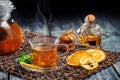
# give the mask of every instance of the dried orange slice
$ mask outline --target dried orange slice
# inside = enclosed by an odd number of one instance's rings
[[[98,62],[91,57],[85,56],[81,58],[80,61],[81,67],[86,68],[84,69],[90,70],[94,69],[98,67]]]
[[[41,66],[37,66],[32,64],[28,64],[24,62],[20,62],[20,65],[26,68],[35,69],[39,69],[40,67]]]
[[[75,52],[74,53],[69,56],[68,56],[66,60],[68,65],[75,66],[80,66],[80,59],[85,56],[89,56],[87,52],[84,50],[80,50]]]
[[[89,49],[87,50],[86,50],[88,54],[92,57],[99,63],[105,60],[107,56],[106,55],[105,51],[104,51],[100,49]]]

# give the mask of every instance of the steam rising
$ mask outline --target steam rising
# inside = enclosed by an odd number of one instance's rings
[[[21,23],[22,28],[28,31],[30,31],[40,33],[47,36],[52,36],[50,29],[50,23],[52,19],[52,14],[48,6],[46,6],[48,7],[44,9],[47,9],[48,15],[49,13],[49,18],[47,19],[45,15],[42,11],[40,6],[40,2],[35,3],[37,4],[37,9],[36,16],[35,20],[33,17],[34,22],[33,23],[29,23],[26,25],[22,25]],[[18,19],[19,23],[20,23],[20,22]],[[44,2],[46,3],[45,0]]]
[[[52,18],[52,14],[50,10],[48,8],[49,14],[50,16],[48,20],[47,19],[43,13],[42,13],[40,9],[39,4],[37,6],[38,13],[37,11],[36,18],[36,23],[37,21],[36,25],[38,25],[36,27],[38,31],[37,32],[43,33],[43,34],[48,36],[51,35],[50,27],[49,26]],[[42,25],[41,21],[42,19],[43,23]],[[41,19],[41,20],[40,21],[40,19]],[[41,27],[43,28],[40,28]]]

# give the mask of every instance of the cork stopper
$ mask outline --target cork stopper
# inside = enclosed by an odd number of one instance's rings
[[[84,20],[86,24],[87,23],[91,24],[95,22],[96,18],[93,14],[88,14],[85,18]]]

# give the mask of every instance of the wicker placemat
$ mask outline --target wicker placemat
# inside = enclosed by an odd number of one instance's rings
[[[80,67],[73,67],[66,64],[66,60],[65,60],[67,56],[71,54],[72,52],[69,53],[63,56],[60,56],[58,66],[58,68],[54,70],[46,72],[35,72],[27,70],[21,67],[19,63],[16,62],[16,58],[17,59],[21,56],[21,52],[24,51],[27,53],[31,53],[31,48],[27,40],[29,38],[33,38],[31,37],[41,35],[33,32],[24,31],[24,34],[25,36],[23,45],[14,53],[8,55],[2,56],[0,56],[0,70],[8,72],[15,75],[26,79],[27,80],[44,80],[42,79],[49,80],[62,80],[60,79],[67,80],[71,80],[84,79],[100,71],[101,70],[102,70],[110,66],[114,63],[118,61],[120,61],[120,52],[118,52],[106,51],[107,55],[107,57],[106,61],[103,62],[99,64],[99,67],[93,70],[91,70],[89,71],[84,69]]]

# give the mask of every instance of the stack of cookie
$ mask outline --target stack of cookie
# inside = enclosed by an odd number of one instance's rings
[[[65,31],[67,32],[63,32],[60,36],[60,44],[67,44],[69,47],[69,51],[71,51],[75,49],[76,41],[77,38],[75,32],[71,31]],[[66,48],[65,47],[61,47],[61,50],[66,50]]]

